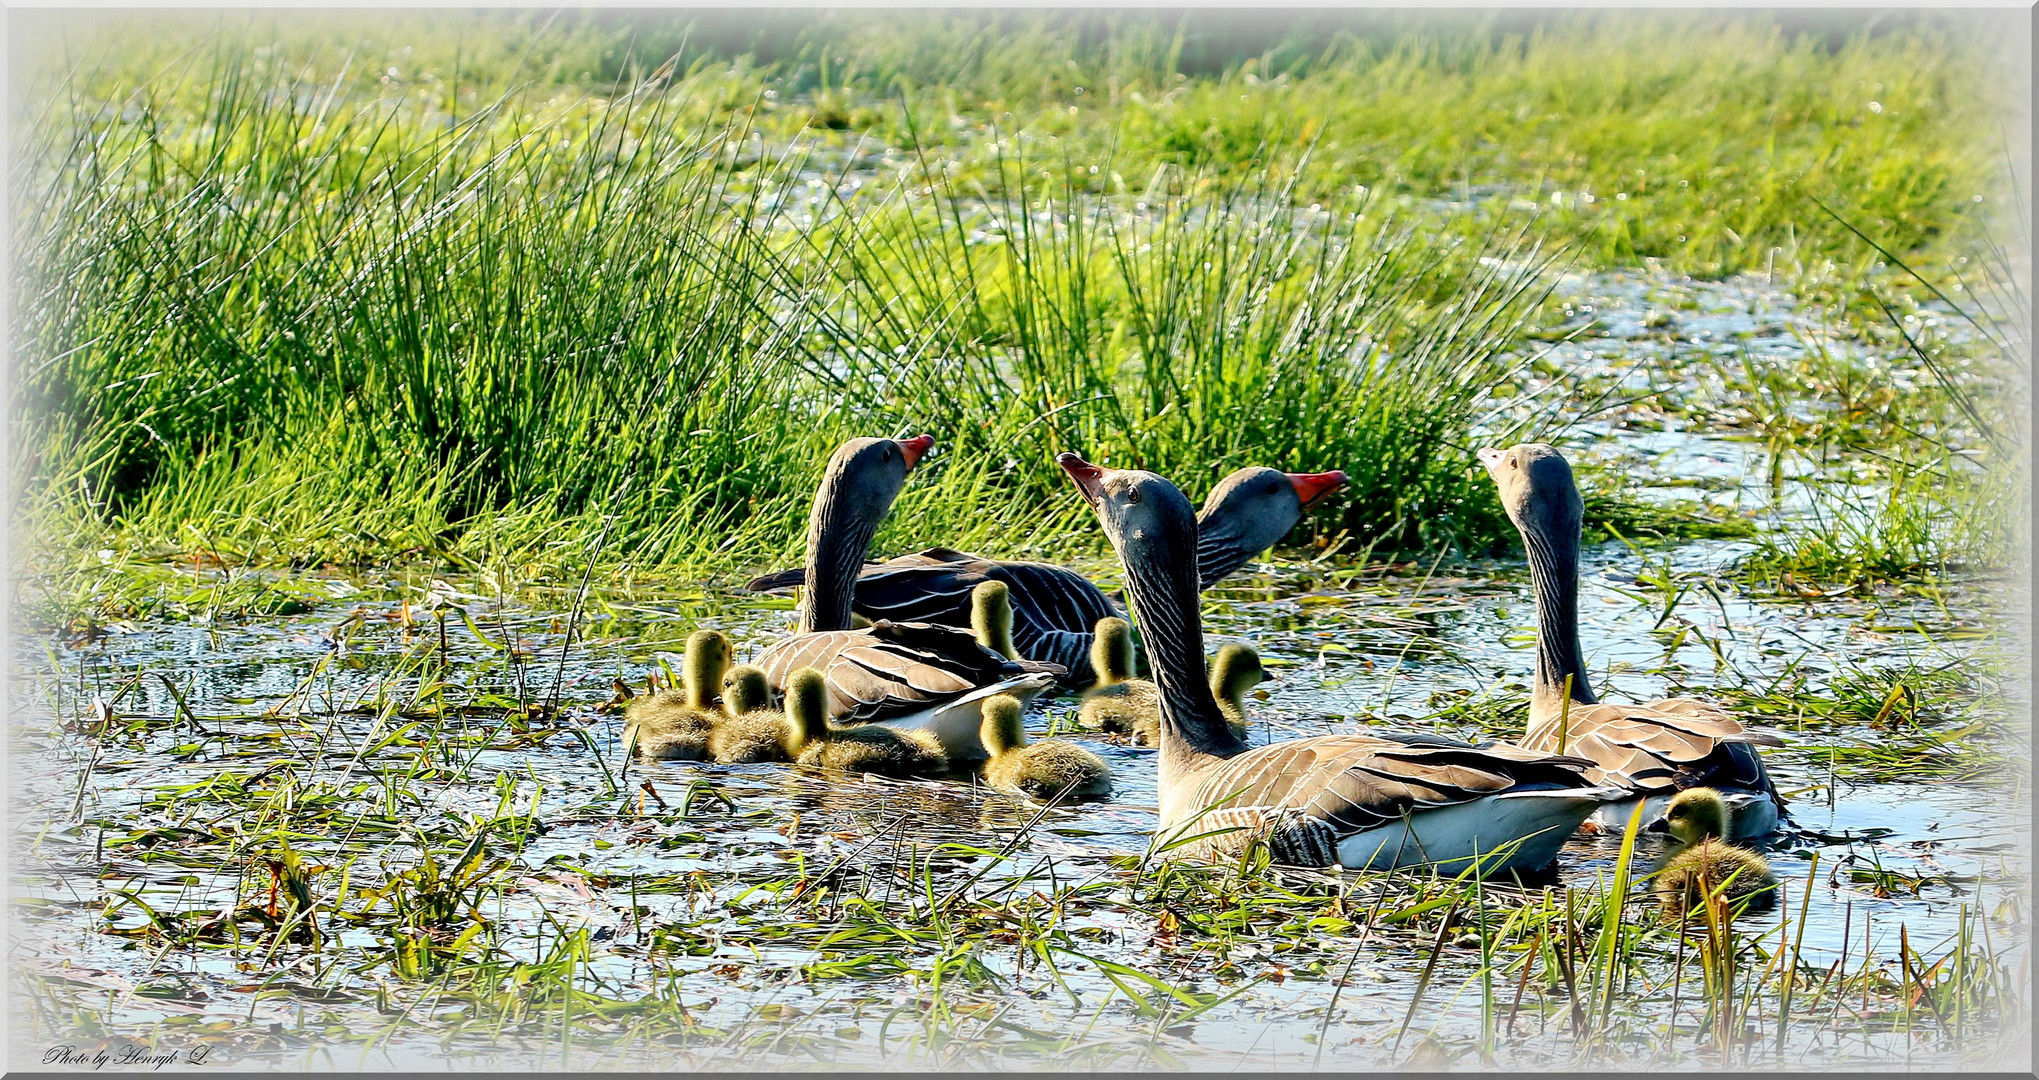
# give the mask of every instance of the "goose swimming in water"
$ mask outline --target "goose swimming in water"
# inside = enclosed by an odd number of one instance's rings
[[[1034,562],[993,560],[938,546],[883,562],[864,564],[854,585],[854,611],[870,618],[968,627],[972,590],[983,581],[1000,581],[1010,589],[1018,656],[1065,667],[1064,684],[1073,688],[1090,685],[1096,677],[1089,658],[1093,629],[1099,619],[1120,614],[1117,606],[1085,576],[1062,566]],[[1234,471],[1213,488],[1200,515],[1197,560],[1201,588],[1208,588],[1281,539],[1311,507],[1347,483],[1346,473],[1289,474],[1261,466]],[[775,591],[803,584],[803,571],[789,570],[759,577],[748,585],[754,591]]]
[[[1501,503],[1523,537],[1533,585],[1538,624],[1536,663],[1528,732],[1519,744],[1526,748],[1580,756],[1594,763],[1588,774],[1595,782],[1616,785],[1645,800],[1645,817],[1655,816],[1679,790],[1701,785],[1717,790],[1733,809],[1733,840],[1760,836],[1776,829],[1784,805],[1756,747],[1784,745],[1776,735],[1749,729],[1714,706],[1689,698],[1663,699],[1642,706],[1599,702],[1588,677],[1578,632],[1578,566],[1584,506],[1567,461],[1547,444],[1523,444],[1503,449],[1481,449],[1477,455],[1498,487]],[[1608,806],[1599,820],[1616,825],[1627,820],[1631,803]]]
[[[1175,850],[1204,857],[1237,852],[1249,841],[1265,839],[1275,860],[1292,865],[1379,869],[1424,864],[1459,870],[1478,857],[1491,870],[1546,867],[1582,821],[1620,791],[1587,783],[1584,760],[1501,745],[1476,747],[1433,736],[1402,740],[1366,735],[1329,735],[1284,741],[1249,749],[1229,727],[1205,678],[1196,571],[1197,524],[1188,502],[1171,482],[1150,472],[1102,469],[1066,452],[1057,459],[1095,511],[1125,568],[1129,600],[1146,634],[1160,700],[1159,791],[1161,833],[1188,836],[1230,829]]]
[[[950,626],[879,619],[867,628],[852,629],[851,588],[871,539],[904,484],[908,472],[934,442],[930,435],[904,440],[868,438],[848,441],[833,455],[814,499],[807,540],[806,595],[799,632],[768,647],[755,661],[780,690],[794,671],[808,667],[822,671],[829,691],[829,716],[845,725],[875,723],[898,729],[933,732],[951,758],[981,761],[979,702],[1000,692],[1030,701],[1064,672],[1060,666],[1009,659],[984,647],[970,630]]]

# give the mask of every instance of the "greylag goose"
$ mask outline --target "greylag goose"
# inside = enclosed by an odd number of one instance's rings
[[[906,779],[946,774],[950,764],[939,740],[931,732],[919,730],[894,730],[881,725],[833,726],[827,720],[830,692],[824,675],[813,668],[801,668],[789,677],[785,703],[791,735],[789,749],[799,764]]]
[[[1755,746],[1783,746],[1776,735],[1747,728],[1715,707],[1690,698],[1662,699],[1643,705],[1601,703],[1592,690],[1578,634],[1577,597],[1583,502],[1566,460],[1547,444],[1523,444],[1504,449],[1482,448],[1477,455],[1499,488],[1500,501],[1523,537],[1535,598],[1538,634],[1528,733],[1519,743],[1525,748],[1576,755],[1594,762],[1588,774],[1595,782],[1617,785],[1644,799],[1646,815],[1655,816],[1678,790],[1698,786],[1714,788],[1734,807],[1732,840],[1760,836],[1776,829],[1784,805]],[[1625,823],[1632,806],[1620,804],[1604,809],[1602,822]]]
[[[624,743],[644,759],[709,760],[707,745],[710,734],[725,714],[715,703],[716,690],[720,688],[730,663],[731,650],[728,638],[717,630],[700,630],[690,635],[685,648],[681,689],[661,691],[631,703],[625,711]]]
[[[1264,838],[1275,860],[1292,865],[1380,869],[1426,863],[1459,870],[1478,857],[1489,870],[1546,867],[1582,821],[1620,790],[1590,785],[1582,775],[1588,761],[1504,745],[1477,747],[1436,737],[1401,740],[1358,734],[1307,737],[1249,749],[1228,725],[1204,676],[1196,568],[1197,526],[1189,503],[1172,483],[1150,472],[1101,469],[1067,452],[1057,458],[1101,521],[1125,568],[1129,601],[1145,633],[1161,704],[1158,777],[1160,832],[1188,842],[1176,851],[1205,857],[1238,851],[1253,839]]]
[[[1153,681],[1126,677],[1126,660],[1130,655],[1129,631],[1124,620],[1112,618],[1098,621],[1092,653],[1093,666],[1101,672],[1098,686],[1085,694],[1079,710],[1079,723],[1112,733],[1129,733],[1137,745],[1157,745],[1159,728],[1159,693]],[[1245,708],[1246,696],[1254,686],[1270,679],[1252,648],[1234,643],[1223,646],[1211,665],[1210,683],[1219,708],[1232,730],[1244,742],[1248,736]]]
[[[1061,566],[1034,562],[993,560],[948,548],[935,547],[880,563],[864,564],[854,590],[854,609],[870,618],[969,626],[969,598],[977,583],[998,580],[1010,588],[1014,613],[1014,638],[1020,657],[1056,663],[1068,670],[1062,681],[1071,688],[1089,685],[1096,678],[1088,658],[1094,624],[1101,618],[1120,614],[1116,605],[1085,576]],[[1200,518],[1197,556],[1201,588],[1208,588],[1281,539],[1311,506],[1347,483],[1343,471],[1291,475],[1266,467],[1251,467],[1230,473],[1210,492]],[[802,571],[790,570],[758,577],[748,585],[754,591],[775,591],[803,584]]]
[[[784,713],[770,708],[770,692],[767,678],[763,670],[752,665],[741,665],[730,669],[725,679],[723,698],[727,716],[716,724],[705,742],[709,759],[722,764],[780,762],[792,762],[792,733]]]
[[[1088,799],[1109,795],[1112,789],[1111,769],[1101,757],[1061,738],[1029,743],[1023,728],[1021,702],[1007,695],[997,695],[982,702],[983,725],[980,737],[990,756],[985,768],[985,779],[991,787],[1015,791],[1043,801],[1058,797]]]
[[[1719,894],[1732,909],[1758,913],[1775,907],[1776,881],[1767,861],[1762,855],[1724,841],[1730,830],[1730,807],[1720,792],[1704,787],[1688,789],[1672,798],[1664,816],[1651,824],[1650,830],[1669,832],[1678,849],[1670,854],[1656,874],[1655,891],[1665,914],[1678,919],[1704,910],[1703,895]]]
[[[755,660],[778,690],[797,669],[814,668],[823,672],[830,693],[829,716],[848,725],[870,723],[935,733],[950,756],[965,760],[981,760],[979,701],[1002,692],[1030,701],[1064,671],[1057,665],[1011,660],[980,645],[972,631],[944,625],[878,619],[868,628],[852,629],[851,589],[871,538],[903,486],[907,473],[934,442],[928,435],[906,440],[858,439],[845,443],[832,457],[814,501],[807,540],[806,597],[798,632],[766,648]]]

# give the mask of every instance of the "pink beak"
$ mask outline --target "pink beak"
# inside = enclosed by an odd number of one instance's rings
[[[907,468],[912,469],[917,463],[934,445],[934,437],[930,435],[921,435],[907,439],[895,440],[902,452]]]
[[[1477,456],[1481,463],[1490,469],[1497,465],[1504,457],[1505,451],[1495,448],[1482,448],[1477,451]]]
[[[1334,470],[1327,472],[1312,474],[1286,474],[1295,488],[1302,509],[1307,510],[1318,501],[1342,487],[1349,481],[1345,472]]]
[[[1106,470],[1087,462],[1075,453],[1065,452],[1056,456],[1056,461],[1072,478],[1088,504],[1094,509],[1101,495],[1101,486]]]

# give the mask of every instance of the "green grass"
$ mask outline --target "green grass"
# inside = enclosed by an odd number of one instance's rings
[[[1164,471],[1193,492],[1240,464],[1349,471],[1356,482],[1310,526],[1353,551],[1492,546],[1510,537],[1461,445],[1490,385],[1508,382],[1558,246],[1575,266],[1655,260],[1703,274],[1750,267],[1782,238],[1824,254],[1842,228],[1803,200],[1833,199],[1897,249],[1939,266],[1938,238],[1966,225],[1999,157],[1975,131],[1994,100],[1972,83],[1979,40],[1955,25],[1840,39],[1780,32],[1758,18],[1561,19],[1522,33],[1495,22],[1360,22],[1315,46],[1300,29],[1249,56],[1192,18],[828,17],[804,25],[433,15],[387,22],[171,19],[121,37],[76,30],[41,73],[12,184],[22,207],[15,479],[35,535],[263,565],[404,560],[573,568],[588,559],[735,572],[792,556],[810,483],[831,446],[848,435],[932,430],[946,451],[917,474],[880,546],[941,542],[1045,553],[1097,541],[1047,461],[1059,449]],[[1657,515],[1643,530],[1718,532],[1697,518]],[[1427,200],[1504,187],[1507,192],[1440,209]],[[1864,113],[1859,84],[1878,86],[1883,113]],[[857,146],[894,152],[844,172]]]

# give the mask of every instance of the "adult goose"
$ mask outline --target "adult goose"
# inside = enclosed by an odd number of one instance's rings
[[[877,723],[900,730],[926,730],[936,735],[949,755],[961,760],[981,760],[979,701],[1001,692],[1028,701],[1046,688],[1063,669],[1054,665],[1011,660],[981,645],[971,630],[949,626],[879,619],[867,628],[852,629],[851,591],[871,538],[904,484],[908,472],[933,443],[931,436],[902,440],[869,438],[849,440],[833,454],[815,498],[807,537],[806,598],[798,632],[766,648],[754,661],[781,693],[793,672],[807,667],[821,671],[827,683],[830,718],[846,725]]]
[[[1405,740],[1356,734],[1307,737],[1248,749],[1226,722],[1205,678],[1196,571],[1197,526],[1189,504],[1174,484],[1151,472],[1101,469],[1067,452],[1057,458],[1099,517],[1123,564],[1131,606],[1144,629],[1161,704],[1158,779],[1161,833],[1183,839],[1208,834],[1176,850],[1206,856],[1238,851],[1245,842],[1264,837],[1276,861],[1297,865],[1379,869],[1427,863],[1456,871],[1478,857],[1490,871],[1547,866],[1580,823],[1620,790],[1592,785],[1583,778],[1587,761],[1498,744],[1482,748],[1434,737]]]
[[[1733,839],[1748,839],[1775,830],[1784,805],[1755,746],[1783,746],[1777,735],[1749,729],[1714,706],[1692,699],[1661,699],[1642,706],[1600,702],[1591,687],[1578,634],[1577,602],[1583,503],[1568,464],[1558,450],[1546,444],[1522,444],[1504,449],[1484,448],[1477,454],[1498,487],[1502,505],[1523,537],[1535,598],[1538,627],[1535,671],[1525,748],[1576,755],[1594,763],[1588,775],[1598,783],[1616,785],[1645,800],[1646,819],[1655,817],[1680,790],[1702,786],[1717,789],[1732,807]],[[1624,803],[1606,808],[1604,822],[1625,822],[1632,807]]]
[[[1099,619],[1120,614],[1116,605],[1083,575],[1064,567],[1036,562],[991,560],[942,546],[862,566],[854,589],[853,610],[869,618],[968,626],[972,590],[984,581],[1002,581],[1010,590],[1014,616],[1013,638],[1021,656],[1062,665],[1068,671],[1063,680],[1070,687],[1087,686],[1097,678],[1089,656],[1094,626]],[[1209,588],[1283,537],[1309,508],[1347,482],[1343,471],[1293,475],[1264,467],[1243,468],[1225,477],[1210,493],[1200,516],[1197,561],[1201,588]],[[768,574],[749,583],[753,591],[777,591],[803,583],[801,570]]]

